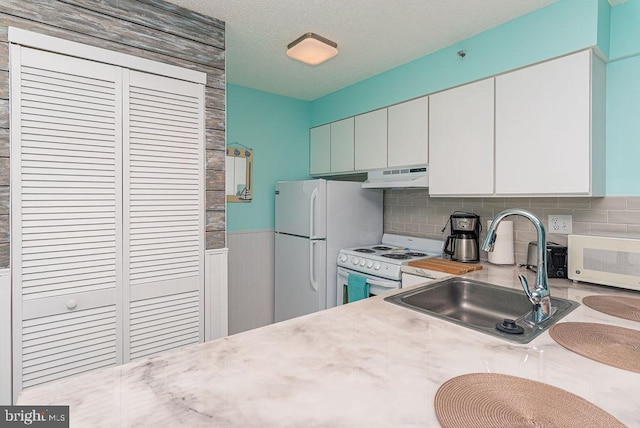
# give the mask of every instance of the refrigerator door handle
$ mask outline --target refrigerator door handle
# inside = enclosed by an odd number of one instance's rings
[[[312,192],[309,202],[309,235],[310,239],[318,238],[314,235],[315,227],[315,207],[318,195],[318,189],[316,186]]]
[[[311,285],[314,291],[318,291],[319,285],[315,277],[315,265],[314,261],[315,257],[315,245],[319,242],[311,240],[310,243],[310,248],[309,255],[310,253],[309,267],[310,265],[309,272],[309,277]]]

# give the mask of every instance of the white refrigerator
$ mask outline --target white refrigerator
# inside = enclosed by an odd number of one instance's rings
[[[383,230],[383,194],[381,190],[363,189],[360,182],[314,180],[277,182],[275,191],[275,322],[281,321],[336,306],[337,255],[340,249],[380,243]]]

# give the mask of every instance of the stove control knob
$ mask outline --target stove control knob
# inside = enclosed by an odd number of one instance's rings
[[[381,267],[381,266],[380,262],[375,262],[374,267],[375,270],[379,270]]]
[[[357,265],[358,263],[358,259],[357,257],[353,257],[352,261],[353,265]]]
[[[360,266],[364,267],[366,263],[365,259],[360,259]]]
[[[339,257],[339,261],[343,263],[347,262],[348,260],[348,256],[344,254],[341,254]]]
[[[373,267],[373,263],[370,259],[368,262],[367,260],[366,267],[370,269],[371,268]]]

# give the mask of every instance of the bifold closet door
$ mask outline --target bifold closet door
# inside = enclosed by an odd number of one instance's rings
[[[124,265],[128,285],[125,289],[125,332],[124,355],[125,361],[204,340],[204,96],[203,85],[132,71],[125,71],[124,134]]]
[[[11,198],[12,238],[11,243],[14,397],[24,388],[101,367],[105,367],[204,340],[204,85],[138,72],[107,64],[11,45]]]
[[[122,204],[121,137],[122,73],[121,68],[12,45],[11,50],[11,155],[12,219],[11,260],[13,293],[13,335],[14,395],[24,388],[96,368],[114,365],[122,361],[120,297],[122,285]]]

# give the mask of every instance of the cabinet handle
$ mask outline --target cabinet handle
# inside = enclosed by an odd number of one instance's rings
[[[67,301],[66,305],[67,309],[72,310],[76,308],[77,306],[77,301],[74,299],[70,299],[72,300]]]

